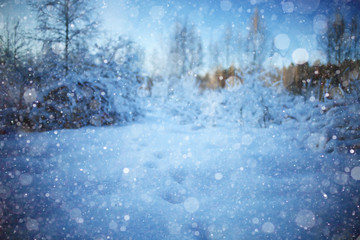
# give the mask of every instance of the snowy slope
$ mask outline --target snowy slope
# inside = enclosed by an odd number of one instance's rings
[[[320,147],[315,147],[311,140],[316,141],[322,136],[308,137],[308,127],[293,123],[263,128],[246,127],[226,121],[216,125],[204,123],[201,127],[195,122],[184,122],[160,109],[161,102],[149,102],[146,117],[131,125],[54,131],[43,133],[24,133],[1,139],[1,176],[0,193],[1,239],[209,239],[347,239],[356,238],[360,228],[359,209],[360,164],[357,155],[331,153],[325,154]],[[358,161],[357,165],[347,166],[343,163]]]

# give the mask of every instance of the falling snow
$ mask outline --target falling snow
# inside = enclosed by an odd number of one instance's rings
[[[288,49],[288,48],[290,44],[290,39],[287,34],[279,34],[275,37],[274,41],[275,47],[279,49],[279,50],[283,50]]]
[[[100,24],[95,22],[82,29],[90,18],[81,10],[66,30],[71,35],[65,37],[58,26],[63,21],[43,22],[44,34],[42,49],[25,50],[26,59],[18,53],[28,42],[16,43],[16,36],[0,11],[0,87],[0,239],[159,239],[173,240],[248,239],[360,239],[360,118],[359,57],[354,50],[359,42],[354,23],[346,21],[339,42],[326,42],[328,49],[321,49],[319,40],[337,33],[329,31],[343,23],[337,14],[335,20],[323,7],[325,2],[318,0],[271,1],[261,0],[236,1],[232,0],[208,1],[100,1],[107,24],[117,34],[126,29],[137,30],[128,35],[157,49],[151,56],[128,37],[118,36],[102,41],[92,41],[93,32],[80,39],[80,35]],[[63,16],[53,14],[60,0],[41,9],[45,16]],[[351,13],[350,1],[333,1],[345,13]],[[21,0],[13,3],[0,3],[1,11],[20,6]],[[345,58],[341,64],[330,62],[332,51],[338,57],[344,52]],[[20,17],[26,21],[35,21],[35,15]],[[14,57],[5,47],[14,43]],[[174,24],[175,37],[166,36]],[[338,52],[344,42],[350,51]],[[344,65],[352,59],[355,67]],[[38,58],[30,52],[42,52]],[[87,21],[80,22],[82,15]]]
[[[307,50],[303,48],[299,48],[295,50],[294,50],[292,54],[292,59],[294,63],[299,64],[303,64],[309,61],[309,54]]]
[[[162,239],[164,235],[171,239],[226,238],[252,236],[257,239],[272,238],[280,239],[297,237],[306,238],[310,236],[330,236],[334,230],[331,224],[336,219],[343,228],[351,227],[344,221],[351,216],[357,218],[356,206],[350,202],[356,201],[357,193],[353,192],[360,179],[360,165],[348,165],[344,169],[342,164],[357,164],[350,159],[354,155],[324,154],[329,143],[324,134],[309,134],[301,124],[293,121],[268,128],[236,127],[238,123],[218,120],[218,124],[197,128],[195,123],[181,124],[182,120],[161,109],[161,102],[154,98],[144,119],[129,125],[71,130],[59,130],[36,134],[26,133],[9,138],[4,143],[2,158],[12,159],[4,169],[7,175],[2,177],[0,188],[0,197],[7,204],[0,207],[3,221],[13,221],[26,212],[26,217],[18,227],[27,231],[26,236],[38,235],[49,237],[62,236],[63,228],[70,229],[74,238],[98,237],[108,235],[112,238]],[[340,160],[345,163],[339,164],[335,159]],[[345,206],[350,215],[344,213]]]

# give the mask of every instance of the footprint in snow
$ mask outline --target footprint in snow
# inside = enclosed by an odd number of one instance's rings
[[[178,204],[182,203],[186,200],[187,196],[187,192],[185,188],[180,185],[176,183],[173,183],[165,187],[165,189],[161,194],[161,198],[170,203],[174,204]]]
[[[164,157],[164,153],[159,151],[155,152],[153,154],[156,158],[161,159]]]
[[[157,164],[154,162],[152,161],[148,161],[144,163],[144,166],[147,168],[154,169],[152,168],[157,168]]]
[[[180,184],[185,181],[187,175],[187,171],[184,168],[180,167],[182,168],[177,168],[170,170],[170,175],[172,179],[176,182]]]

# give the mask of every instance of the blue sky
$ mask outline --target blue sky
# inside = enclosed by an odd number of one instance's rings
[[[279,49],[280,55],[286,58],[287,64],[294,60],[292,56],[294,51],[299,48],[305,49],[308,53],[310,61],[317,58],[324,59],[319,48],[316,43],[317,36],[326,29],[326,21],[334,12],[335,6],[339,6],[346,16],[359,10],[360,0],[336,0],[332,1],[318,0],[298,0],[294,1],[266,0],[208,0],[186,1],[172,0],[168,1],[158,0],[141,1],[121,0],[104,0],[105,7],[103,10],[104,28],[109,31],[127,35],[145,47],[148,57],[153,48],[165,51],[172,31],[172,25],[177,20],[183,21],[187,19],[188,23],[195,23],[200,31],[204,45],[205,51],[210,41],[220,41],[228,24],[233,25],[234,32],[240,31],[242,36],[246,37],[247,27],[255,8],[259,9],[267,28],[267,37],[272,40],[279,35],[286,38],[285,44],[288,44],[288,48]],[[277,40],[285,40],[278,36]]]
[[[294,52],[297,48],[305,49],[308,53],[310,61],[321,57],[316,41],[317,36],[326,28],[326,21],[334,12],[335,6],[340,7],[345,16],[358,13],[360,9],[360,0],[354,0],[254,0],[198,0],[194,1],[164,0],[97,0],[101,7],[99,11],[103,24],[103,29],[113,35],[125,35],[130,37],[141,45],[145,50],[147,58],[151,57],[151,52],[155,48],[161,53],[166,54],[169,37],[173,30],[172,26],[176,20],[184,21],[186,19],[189,24],[194,23],[200,31],[205,51],[205,55],[210,41],[220,42],[227,26],[232,24],[234,34],[240,32],[244,39],[247,34],[247,27],[255,8],[259,9],[266,26],[268,40],[272,41],[275,37],[282,46],[278,50],[282,57],[286,58],[285,62],[290,63]],[[30,27],[34,19],[30,12],[26,12],[26,0],[5,0],[6,5],[0,9],[0,23],[4,23],[6,16],[9,12],[20,16]]]

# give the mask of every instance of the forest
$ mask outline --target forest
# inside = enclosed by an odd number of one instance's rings
[[[223,38],[205,48],[195,24],[187,24],[187,21],[178,20],[169,34],[169,51],[166,57],[167,66],[163,67],[157,66],[158,52],[154,51],[152,72],[144,71],[144,49],[129,38],[122,36],[105,38],[98,41],[101,35],[98,27],[101,23],[94,4],[81,1],[70,0],[58,2],[47,0],[44,1],[27,1],[36,16],[36,26],[30,31],[24,31],[22,20],[8,16],[1,33],[0,43],[1,65],[1,132],[14,131],[19,128],[29,131],[43,131],[61,128],[77,128],[91,124],[97,126],[131,121],[142,114],[138,95],[151,95],[153,83],[166,81],[169,95],[174,84],[185,79],[195,80],[194,86],[202,90],[211,89],[215,90],[241,84],[255,72],[261,73],[259,78],[265,85],[283,87],[292,94],[304,96],[306,100],[314,96],[316,100],[323,102],[327,99],[341,98],[358,91],[359,67],[359,37],[358,16],[349,16],[345,18],[339,10],[330,18],[326,28],[319,28],[318,44],[326,55],[326,62],[315,61],[310,65],[307,60],[293,63],[279,67],[271,63],[272,57],[280,54],[287,46],[276,46],[276,41],[267,30],[265,21],[256,8],[250,20],[246,36],[240,38],[230,24],[224,30]]]
[[[0,0],[0,239],[131,239],[135,240],[288,239],[360,239],[360,34],[358,1],[300,1],[244,0],[196,1],[34,0],[14,1]],[[142,32],[160,37],[153,46],[151,38],[143,38]],[[115,27],[135,32],[131,37],[115,31]],[[11,13],[4,11],[12,3],[15,8]],[[110,22],[111,31],[107,33],[103,27]],[[21,11],[25,8],[30,11],[25,14]]]

